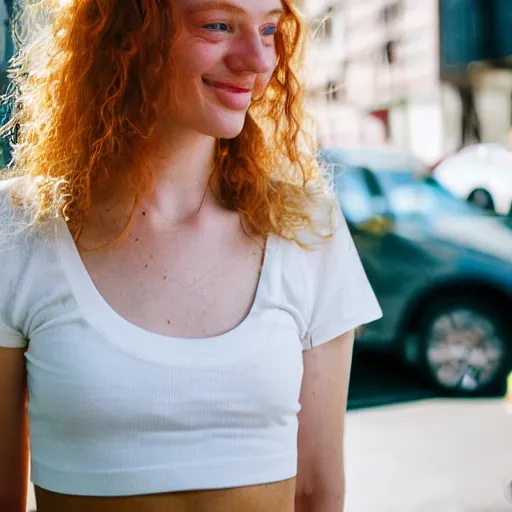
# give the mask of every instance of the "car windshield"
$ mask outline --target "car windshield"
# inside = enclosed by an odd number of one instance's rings
[[[370,168],[374,171],[378,171],[390,169],[404,170],[411,169],[416,173],[421,174],[426,174],[426,167],[422,162],[411,155],[400,151],[389,149],[347,148],[329,148],[322,151],[322,158],[325,162],[356,167]]]
[[[398,216],[417,214],[431,216],[450,214],[463,215],[481,215],[482,211],[462,200],[454,196],[444,188],[432,177],[418,179],[410,172],[399,172],[383,171],[375,174],[387,198],[391,213]]]

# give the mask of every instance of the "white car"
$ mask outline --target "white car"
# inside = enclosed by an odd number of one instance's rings
[[[469,146],[446,158],[433,170],[433,175],[439,183],[456,195],[462,198],[502,215],[512,215],[512,152],[502,145],[490,143]]]

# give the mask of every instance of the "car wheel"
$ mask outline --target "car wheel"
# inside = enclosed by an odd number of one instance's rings
[[[484,303],[463,298],[453,297],[436,303],[426,311],[420,327],[420,354],[422,365],[428,377],[437,388],[450,394],[466,396],[502,392],[510,362],[510,349],[507,329],[502,317]]]
[[[469,202],[478,206],[486,210],[492,211],[496,210],[494,204],[492,197],[488,191],[484,189],[476,189],[469,195],[468,200]]]

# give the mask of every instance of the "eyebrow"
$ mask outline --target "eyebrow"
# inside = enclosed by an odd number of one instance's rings
[[[218,1],[214,0],[205,2],[187,9],[187,13],[190,14],[199,12],[203,12],[211,10],[222,10],[227,11],[238,14],[245,14],[246,12],[243,8],[239,6],[228,1]],[[267,16],[278,15],[282,15],[284,11],[280,8],[276,8],[266,13]]]

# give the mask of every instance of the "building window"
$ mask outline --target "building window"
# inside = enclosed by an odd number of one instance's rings
[[[402,7],[401,2],[395,1],[384,6],[379,12],[379,23],[382,24],[387,25],[392,23],[401,15],[402,11]]]
[[[333,13],[334,11],[332,7],[329,7],[326,12],[325,15],[324,32],[323,34],[326,39],[330,40],[332,39],[333,31]]]
[[[397,53],[398,41],[394,40],[389,40],[383,46],[381,51],[382,63],[390,65],[396,63],[397,59]]]
[[[337,82],[335,81],[329,81],[326,86],[326,89],[327,101],[337,101],[338,97],[338,89],[339,87]]]

